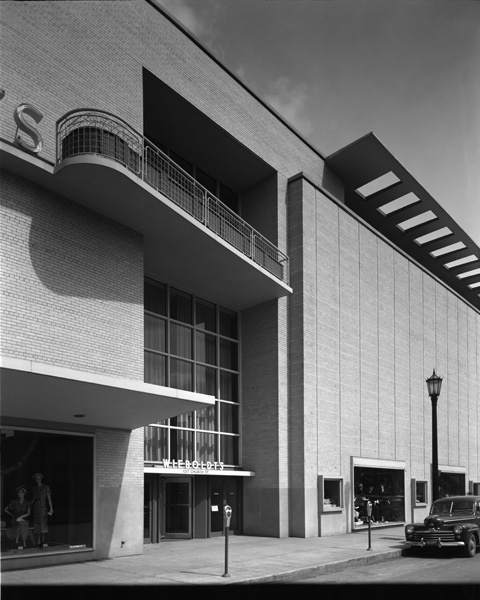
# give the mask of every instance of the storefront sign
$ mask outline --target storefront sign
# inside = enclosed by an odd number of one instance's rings
[[[37,129],[30,123],[26,119],[27,116],[34,120],[38,124],[43,118],[43,116],[38,109],[28,104],[21,104],[14,110],[14,119],[17,126],[17,130],[14,142],[23,149],[36,154],[42,151],[43,141],[41,136]],[[20,131],[30,136],[31,141],[26,140],[20,135]]]
[[[180,470],[185,474],[207,474],[212,471],[224,471],[224,463],[215,461],[213,462],[208,461],[170,460],[164,459],[161,463],[153,465],[154,468],[161,469],[165,469],[178,471]]]

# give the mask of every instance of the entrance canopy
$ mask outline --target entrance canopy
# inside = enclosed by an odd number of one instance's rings
[[[1,362],[1,407],[2,419],[8,418],[36,420],[124,429],[131,430],[197,409],[215,404],[215,397],[131,380],[126,380],[22,360],[4,358]]]

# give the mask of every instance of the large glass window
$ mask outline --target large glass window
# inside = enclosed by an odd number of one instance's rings
[[[175,320],[190,324],[192,321],[192,296],[175,289],[171,287],[170,296],[170,317]]]
[[[216,315],[216,306],[211,303],[199,300],[197,300],[196,305],[196,321],[195,321],[197,329],[203,329],[212,332],[217,332]]]
[[[216,365],[216,358],[217,354],[216,349],[216,336],[211,335],[196,331],[196,351],[197,361],[205,363],[212,365]]]
[[[144,298],[145,310],[160,315],[166,315],[166,286],[160,283],[151,281],[153,282],[146,283],[144,287]]]
[[[216,396],[216,376],[217,374],[216,369],[199,365],[197,365],[196,370],[196,389],[198,393]]]
[[[145,328],[144,334],[145,340],[145,346],[151,350],[165,352],[166,348],[166,320],[146,313],[144,326]]]
[[[2,508],[1,523],[1,549],[2,557],[28,553],[39,554],[53,549],[58,551],[92,547],[93,539],[93,438],[89,436],[62,434],[10,428],[1,428],[2,456],[1,487]],[[17,521],[18,517],[23,517],[23,521]]]
[[[145,461],[160,462],[162,458],[168,454],[168,432],[166,429],[158,427],[149,426],[145,428]]]
[[[228,466],[239,466],[239,350],[237,313],[158,282],[145,280],[145,382],[210,395],[217,398],[216,406],[205,408],[152,425],[145,429],[145,462],[160,462],[164,460],[179,460],[221,462]]]
[[[185,327],[171,322],[171,334],[170,353],[175,356],[192,359],[193,346],[192,341],[192,329],[188,327]]]
[[[354,467],[354,521],[356,526],[368,525],[367,508],[367,502],[372,502],[372,523],[376,524],[404,522],[405,518],[404,475],[404,471],[400,469],[365,467]]]

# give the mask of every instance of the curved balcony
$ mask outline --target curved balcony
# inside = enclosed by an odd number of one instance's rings
[[[84,155],[94,155],[114,161],[126,168],[129,172],[173,203],[216,237],[230,246],[284,284],[284,288],[288,288],[289,278],[289,260],[287,256],[184,171],[164,153],[122,120],[102,111],[90,110],[78,110],[67,114],[57,122],[57,166],[70,159]],[[285,290],[276,297],[289,292]]]

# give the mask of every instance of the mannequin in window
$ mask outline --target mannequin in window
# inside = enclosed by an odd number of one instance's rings
[[[53,512],[53,507],[51,497],[51,492],[49,486],[43,483],[43,475],[40,473],[36,473],[33,477],[35,484],[32,492],[33,498],[32,509],[33,507],[33,514],[34,532],[37,537],[37,542],[39,547],[45,547],[49,546],[45,543],[46,535],[49,531],[48,524],[48,516],[52,516]]]
[[[377,494],[376,504],[374,508],[375,515],[377,522],[385,522],[387,518],[388,514],[388,509],[390,502],[387,496],[386,490],[384,484],[380,484]]]
[[[15,535],[15,543],[21,551],[26,546],[29,530],[29,523],[27,518],[30,514],[30,507],[31,503],[25,500],[26,488],[22,485],[16,488],[17,495],[17,499],[11,501],[5,510],[6,513],[12,517],[12,525],[13,535]]]

